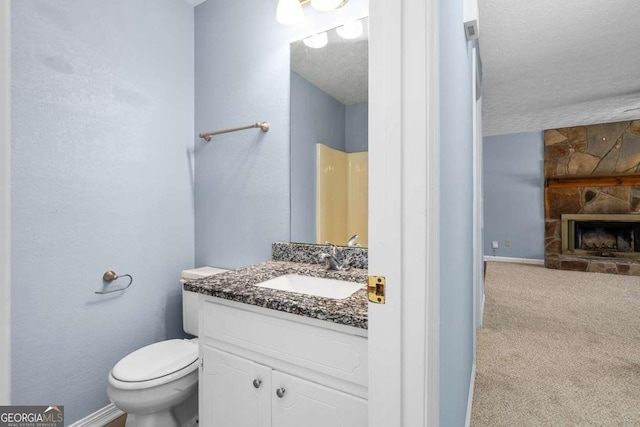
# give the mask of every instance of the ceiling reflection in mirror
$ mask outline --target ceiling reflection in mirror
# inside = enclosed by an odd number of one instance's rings
[[[367,246],[368,234],[368,17],[348,26],[331,29],[315,37],[293,42],[291,48],[291,240],[295,242],[316,243],[331,242],[338,245]],[[358,36],[359,26],[363,29]],[[326,45],[323,40],[326,33]]]

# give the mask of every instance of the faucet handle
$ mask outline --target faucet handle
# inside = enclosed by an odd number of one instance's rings
[[[361,247],[361,245],[360,244],[356,242],[359,237],[359,235],[357,234],[355,234],[348,239],[347,244],[348,247]]]

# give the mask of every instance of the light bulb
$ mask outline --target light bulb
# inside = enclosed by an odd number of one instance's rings
[[[363,32],[363,28],[362,21],[358,20],[359,21],[354,21],[346,23],[344,25],[337,28],[336,31],[339,36],[345,39],[353,39],[357,38],[361,36]]]
[[[285,25],[296,25],[302,23],[304,19],[304,14],[299,0],[279,0],[277,5],[277,9],[276,18],[279,23]]]
[[[326,31],[303,39],[303,43],[307,46],[311,48],[321,48],[327,45],[328,41],[328,37]]]
[[[343,2],[343,0],[311,0],[311,6],[316,9],[322,11],[330,11],[338,8]]]

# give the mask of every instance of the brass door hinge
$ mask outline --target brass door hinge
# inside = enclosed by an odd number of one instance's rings
[[[386,291],[385,287],[386,285],[386,281],[385,277],[381,276],[368,276],[368,297],[369,301],[379,304],[385,304],[386,298]]]

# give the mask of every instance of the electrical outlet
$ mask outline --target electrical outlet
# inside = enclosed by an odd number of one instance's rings
[[[505,247],[510,247],[512,243],[511,240],[505,240]]]
[[[492,247],[493,249],[497,249],[499,248],[499,244],[498,241],[492,241]]]

